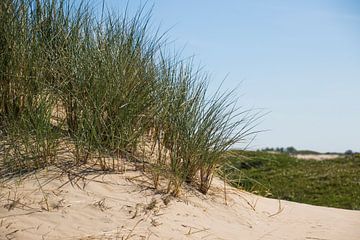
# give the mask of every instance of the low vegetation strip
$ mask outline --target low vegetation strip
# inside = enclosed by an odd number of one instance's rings
[[[278,153],[276,154],[264,152],[240,151],[231,151],[231,157],[228,158],[229,164],[224,167],[222,174],[235,186],[267,197],[276,198],[310,204],[356,210],[360,210],[360,155],[345,156],[335,159],[319,161],[298,159],[284,153]]]

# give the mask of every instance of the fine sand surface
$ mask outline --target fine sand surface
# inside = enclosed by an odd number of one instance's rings
[[[340,157],[340,155],[336,154],[296,154],[295,157],[299,159],[310,160],[319,160],[317,161],[328,160],[335,159]]]
[[[203,195],[189,187],[182,190],[180,198],[174,198],[161,192],[156,192],[151,188],[147,178],[141,172],[129,168],[124,174],[105,174],[88,173],[81,178],[76,178],[70,174],[60,177],[58,171],[48,171],[46,176],[40,173],[31,176],[22,181],[10,180],[1,186],[0,205],[0,239],[158,239],[264,239],[279,240],[284,239],[319,240],[360,239],[360,211],[354,211],[323,207],[265,198],[232,188],[225,184],[227,194],[225,198],[223,181],[214,178],[214,185],[207,196]]]

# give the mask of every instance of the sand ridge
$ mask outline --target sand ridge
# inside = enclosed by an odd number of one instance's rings
[[[204,196],[189,186],[183,189],[179,198],[174,198],[161,191],[155,191],[144,174],[134,168],[120,174],[105,174],[91,173],[82,178],[74,178],[69,182],[69,176],[44,171],[20,181],[11,180],[1,185],[0,206],[0,239],[158,239],[304,239],[313,240],[348,239],[360,239],[360,211],[354,211],[331,208],[321,207],[261,197],[225,185],[226,189],[226,198],[224,192],[224,183],[216,177],[208,195]]]
[[[295,154],[294,156],[299,159],[308,160],[315,160],[319,161],[326,160],[336,159],[342,156],[339,154]]]

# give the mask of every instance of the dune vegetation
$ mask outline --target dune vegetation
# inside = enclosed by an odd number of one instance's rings
[[[166,36],[151,30],[151,15],[142,8],[132,16],[125,12],[122,16],[114,16],[103,9],[101,15],[95,12],[92,5],[84,1],[52,0],[2,0],[0,5],[0,171],[3,179],[25,174],[69,161],[75,166],[93,161],[104,171],[118,171],[117,158],[143,162],[144,170],[152,176],[154,187],[158,186],[160,177],[168,181],[168,191],[177,196],[183,183],[195,184],[202,193],[208,192],[214,172],[219,164],[225,160],[226,151],[236,143],[242,142],[253,132],[254,122],[258,116],[252,112],[238,108],[233,93],[217,91],[213,96],[208,91],[209,76],[191,61],[168,52]],[[66,159],[61,155],[64,151],[72,153]]]
[[[229,158],[229,164],[223,165],[222,174],[232,185],[263,196],[316,205],[349,209],[356,210],[360,210],[360,154],[339,157],[335,159],[325,160],[310,160],[298,159],[286,153],[272,153],[257,151],[238,151],[232,150],[232,154]]]

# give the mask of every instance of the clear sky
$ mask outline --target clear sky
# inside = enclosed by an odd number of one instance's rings
[[[264,112],[268,112],[257,129],[267,131],[259,134],[250,148],[279,147],[293,146],[298,149],[309,149],[321,151],[344,151],[350,149],[360,152],[360,0],[303,0],[299,1],[283,0],[231,0],[218,1],[204,0],[148,0],[147,7],[154,4],[152,22],[155,26],[160,24],[163,31],[169,30],[168,36],[179,49],[185,48],[182,53],[184,57],[194,55],[199,63],[211,74],[211,87],[215,89],[228,74],[224,84],[225,90],[239,86],[240,104],[247,108],[262,108]],[[114,11],[123,12],[127,1],[119,0],[105,0],[105,4]],[[129,0],[130,12],[146,1]]]

